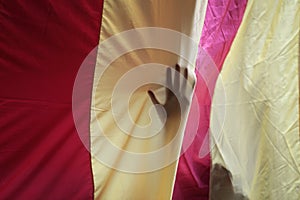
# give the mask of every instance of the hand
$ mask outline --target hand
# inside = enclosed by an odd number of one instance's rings
[[[160,103],[158,99],[156,97],[153,91],[149,90],[148,94],[153,104],[157,104],[162,106],[165,110],[168,118],[172,116],[177,116],[181,114],[181,111],[185,111],[187,108],[189,104],[191,95],[192,92],[194,87],[195,81],[193,81],[192,86],[192,88],[188,86],[188,69],[186,68],[182,68],[177,64],[176,63],[175,70],[176,70],[172,78],[172,73],[171,68],[167,68],[167,70],[166,85],[171,88],[165,88],[166,92],[166,100],[164,103]],[[180,77],[180,74],[183,74],[183,77]],[[173,93],[177,93],[178,97]]]
[[[212,166],[210,182],[211,198],[213,200],[217,200],[221,199],[226,200],[248,200],[250,199],[240,193],[235,193],[234,188],[232,182],[232,176],[231,172],[221,165],[219,164],[215,164]]]

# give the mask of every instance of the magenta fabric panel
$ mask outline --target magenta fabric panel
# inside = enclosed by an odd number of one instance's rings
[[[243,17],[247,2],[247,0],[209,0],[206,13],[202,35],[200,40],[198,56],[196,66],[197,84],[195,90],[195,95],[197,96],[200,115],[197,132],[192,144],[180,158],[178,168],[174,190],[173,199],[205,200],[209,198],[209,187],[211,160],[209,152],[209,139],[208,134],[210,119],[210,115],[211,101],[213,94],[215,84],[224,61],[229,51]],[[189,131],[189,124],[195,123],[190,115],[185,133],[184,141],[193,138],[190,136],[196,134]]]
[[[247,0],[209,0],[203,29],[202,34],[200,41],[200,45],[211,57],[215,63],[219,70],[221,70],[224,61],[230,49],[232,43],[242,20],[247,3]]]

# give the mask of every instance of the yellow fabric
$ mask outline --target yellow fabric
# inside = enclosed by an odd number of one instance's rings
[[[246,9],[244,17],[231,49],[226,59],[216,85],[213,99],[211,117],[211,130],[212,164],[221,164],[232,173],[232,183],[236,193],[240,193],[252,200],[279,199],[300,200],[300,154],[299,131],[299,75],[298,71],[299,57],[299,34],[300,0],[266,0],[262,1],[254,0],[249,0]],[[222,98],[225,94],[226,99]]]
[[[114,45],[108,46],[107,49],[100,49],[98,53],[94,79],[90,129],[91,135],[92,167],[94,178],[95,199],[171,199],[177,163],[176,161],[165,167],[157,170],[146,173],[128,173],[114,169],[109,166],[105,163],[101,163],[97,158],[97,154],[105,151],[106,145],[105,140],[97,134],[99,123],[102,128],[105,137],[114,145],[121,149],[129,152],[144,153],[154,151],[164,146],[172,141],[173,137],[172,133],[179,129],[182,136],[184,126],[179,127],[180,118],[177,116],[173,116],[167,119],[166,128],[162,129],[157,135],[143,140],[127,135],[118,127],[113,118],[111,102],[114,87],[123,76],[127,72],[139,65],[147,63],[159,63],[171,66],[178,62],[185,62],[173,53],[155,49],[141,49],[128,52],[115,60],[103,74],[99,82],[97,82],[100,75],[101,65],[112,50],[125,48],[134,44],[129,44],[127,40],[120,40]],[[160,27],[175,30],[183,33],[193,38],[196,43],[199,41],[204,18],[207,1],[187,1],[155,0],[104,0],[103,16],[100,37],[100,48],[104,41],[110,37],[127,30],[145,27]],[[161,86],[153,85],[149,84],[141,87],[134,92],[129,101],[129,110],[132,120],[138,125],[130,127],[130,123],[127,128],[136,134],[145,134],[135,131],[139,127],[150,123],[148,112],[152,104],[147,92],[151,88],[162,102],[165,95],[161,95]],[[116,167],[129,161],[121,153],[112,158]],[[146,161],[142,160],[138,163],[133,163],[133,165],[146,166],[154,164]],[[173,153],[179,154],[180,144],[178,144]],[[150,74],[140,74],[140,79],[144,79]],[[184,40],[178,40],[179,47],[183,45]],[[126,110],[122,113],[118,113],[121,117],[127,114]],[[166,79],[160,75],[156,74],[161,80]],[[182,114],[185,116],[183,121],[186,121],[187,112]],[[189,50],[180,48],[178,52]],[[122,105],[122,99],[117,99]],[[190,77],[195,76],[190,73]]]

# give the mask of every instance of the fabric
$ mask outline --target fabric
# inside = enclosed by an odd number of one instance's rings
[[[76,1],[72,2],[52,0],[48,1],[0,1],[0,119],[0,199],[93,199],[93,181],[91,171],[90,155],[82,143],[75,128],[72,113],[72,90],[77,71],[87,54],[98,44],[102,5],[101,1]]]
[[[205,19],[200,41],[199,46],[196,67],[197,82],[195,90],[195,95],[197,95],[200,115],[198,125],[197,133],[192,144],[186,152],[181,157],[179,162],[175,186],[173,199],[209,199],[210,166],[211,162],[210,156],[209,135],[210,110],[211,102],[214,92],[214,88],[219,72],[222,68],[223,61],[226,57],[236,33],[242,20],[247,1],[236,1],[226,0],[222,1],[216,0],[208,0]],[[189,126],[195,123],[195,117],[190,113],[185,132],[184,145],[186,141],[191,140],[191,136],[196,135],[190,131]]]
[[[190,1],[186,2],[176,1],[154,1],[142,0],[138,1],[112,0],[105,0],[97,61],[94,80],[91,116],[91,142],[93,171],[95,187],[95,199],[171,199],[177,164],[177,160],[171,160],[173,156],[179,157],[181,142],[187,116],[188,110],[183,111],[181,120],[176,113],[167,119],[166,126],[156,136],[140,139],[141,135],[150,134],[152,129],[156,129],[159,117],[155,111],[151,113],[154,124],[140,131],[140,126],[149,124],[148,112],[152,103],[147,92],[150,88],[161,99],[165,97],[160,92],[162,87],[154,84],[136,85],[140,87],[127,100],[126,91],[137,81],[155,77],[152,81],[165,81],[165,75],[155,67],[152,63],[158,63],[173,67],[177,62],[181,63],[190,69],[190,80],[194,77],[193,73],[194,67],[186,64],[180,56],[154,47],[145,49],[149,37],[158,39],[153,42],[159,46],[169,39],[176,52],[188,55],[194,54],[193,63],[195,63],[197,48],[203,23],[206,6],[206,1]],[[195,51],[185,47],[186,45],[183,34],[175,40],[158,36],[154,34],[142,35],[141,29],[129,33],[135,34],[134,41],[130,39],[130,34],[127,39],[122,38],[119,34],[125,31],[144,27],[160,27],[159,31],[170,29],[188,35],[197,41]],[[118,85],[123,86],[116,81],[126,80],[128,76],[141,68],[145,70],[123,83],[124,88],[114,93]],[[161,149],[171,143],[172,150],[163,151],[159,156],[152,159],[147,155]],[[115,54],[120,55],[108,67],[104,66]],[[110,44],[106,45],[105,40],[115,35],[119,36]],[[172,144],[175,132],[181,139]],[[143,154],[138,160],[130,160],[134,155]],[[116,124],[127,120],[128,112],[132,120],[122,124]],[[152,169],[151,166],[155,166],[158,161],[164,165]],[[111,150],[114,146],[118,148],[119,153]],[[139,65],[150,63],[143,68]],[[146,171],[135,171],[141,168]],[[123,56],[120,52],[127,52]],[[139,49],[141,45],[144,49]],[[191,99],[191,95],[186,98]],[[134,153],[127,156],[130,152]],[[116,104],[112,105],[115,100]],[[115,97],[112,95],[120,95]]]
[[[215,172],[225,171],[230,179],[232,188],[226,184],[212,185],[212,199],[231,199],[235,196],[251,199],[300,199],[299,165],[300,161],[299,126],[299,85],[298,81],[299,53],[299,36],[300,2],[296,0],[292,1],[279,0],[275,1],[268,0],[263,2],[249,0],[246,9],[243,20],[229,52],[224,62],[223,68],[217,81],[213,99],[210,128],[211,128],[212,164],[216,167]],[[227,99],[222,98],[224,93]]]
[[[300,36],[299,31],[300,0],[248,0],[209,0],[205,1],[133,0],[76,1],[71,3],[64,1],[3,1],[0,6],[0,199],[209,199],[300,199],[299,165],[300,161],[299,126],[299,90]],[[177,107],[170,107],[167,100],[166,90],[163,86],[180,89]],[[150,90],[158,102],[166,102],[154,106]],[[180,77],[176,72],[176,62],[182,67]],[[185,75],[189,82],[182,82]],[[179,110],[178,105],[185,105]]]

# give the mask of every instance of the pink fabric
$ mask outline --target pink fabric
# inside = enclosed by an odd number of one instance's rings
[[[197,133],[194,133],[191,128],[195,126],[195,112],[190,113],[184,139],[183,150],[185,150],[185,144],[194,137],[190,136],[196,135],[191,145],[184,154],[180,157],[174,190],[173,199],[191,199],[203,200],[209,198],[209,183],[210,165],[211,161],[209,151],[209,144],[208,135],[210,116],[211,101],[216,81],[225,59],[229,51],[240,24],[247,4],[247,0],[208,0],[208,5],[202,34],[199,47],[198,57],[196,63],[197,84],[195,90],[198,102],[200,117],[198,123]],[[192,110],[196,103],[193,101]]]
[[[231,45],[241,23],[247,3],[247,0],[209,0],[205,21],[201,38],[200,42],[200,46],[209,54],[216,64],[216,65],[220,71],[224,61],[230,49]]]

